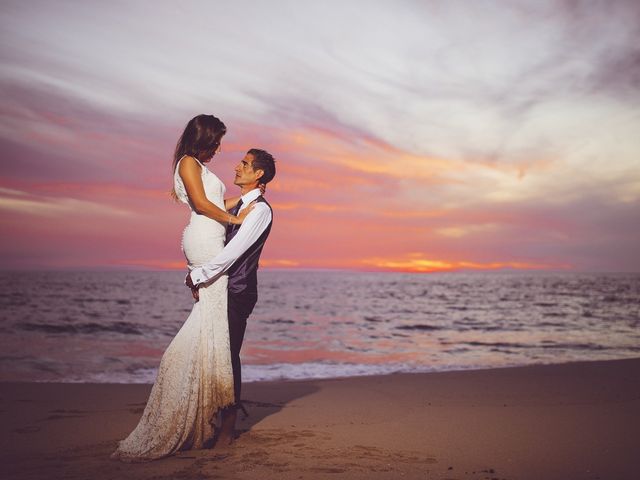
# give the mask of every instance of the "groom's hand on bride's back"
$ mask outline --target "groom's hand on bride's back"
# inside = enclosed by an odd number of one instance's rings
[[[196,287],[193,283],[189,272],[186,276],[185,279],[185,284],[191,291],[193,298],[197,301],[199,300],[199,296],[198,287]]]
[[[198,287],[193,287],[195,288],[191,288],[191,292],[193,297],[195,300],[195,301],[199,301],[199,291]]]

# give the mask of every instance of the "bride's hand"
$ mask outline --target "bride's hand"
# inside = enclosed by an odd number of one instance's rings
[[[234,224],[238,224],[238,225],[242,223],[247,215],[252,211],[256,202],[255,200],[254,200],[236,216],[231,219],[230,223]]]
[[[266,191],[266,184],[261,184],[263,183],[259,184],[259,188],[260,188],[261,195],[264,195]]]

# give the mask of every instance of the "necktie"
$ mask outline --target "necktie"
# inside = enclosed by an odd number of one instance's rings
[[[236,205],[230,212],[232,215],[237,216],[243,203],[241,198],[238,203]],[[228,224],[226,228],[226,234],[227,236],[231,234],[235,229],[239,227],[239,225],[232,224]]]
[[[242,207],[243,203],[242,199],[240,199],[234,209],[234,215],[236,215],[237,216],[239,212],[241,207]]]

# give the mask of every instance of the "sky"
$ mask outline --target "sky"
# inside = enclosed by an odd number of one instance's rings
[[[228,126],[221,150],[209,166],[234,196],[233,169],[249,148],[266,148],[277,159],[277,175],[265,193],[274,210],[274,225],[260,264],[266,268],[309,268],[421,272],[487,270],[640,271],[640,3],[633,1],[308,1],[77,2],[3,1],[0,8],[0,269],[185,269],[179,238],[190,217],[186,206],[170,200],[172,151],[187,121],[201,112],[218,116]]]

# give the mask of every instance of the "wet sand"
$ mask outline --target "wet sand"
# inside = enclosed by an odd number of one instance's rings
[[[364,479],[484,479],[577,480],[582,479],[623,480],[640,479],[640,359],[441,373],[404,374],[324,380],[263,382],[245,385],[243,394],[250,416],[238,423],[239,436],[234,447],[222,452],[215,449],[182,452],[169,458],[143,464],[125,464],[109,458],[118,440],[125,437],[138,422],[151,385],[35,383],[1,383],[2,453],[0,477],[10,479],[320,479],[331,478]]]

